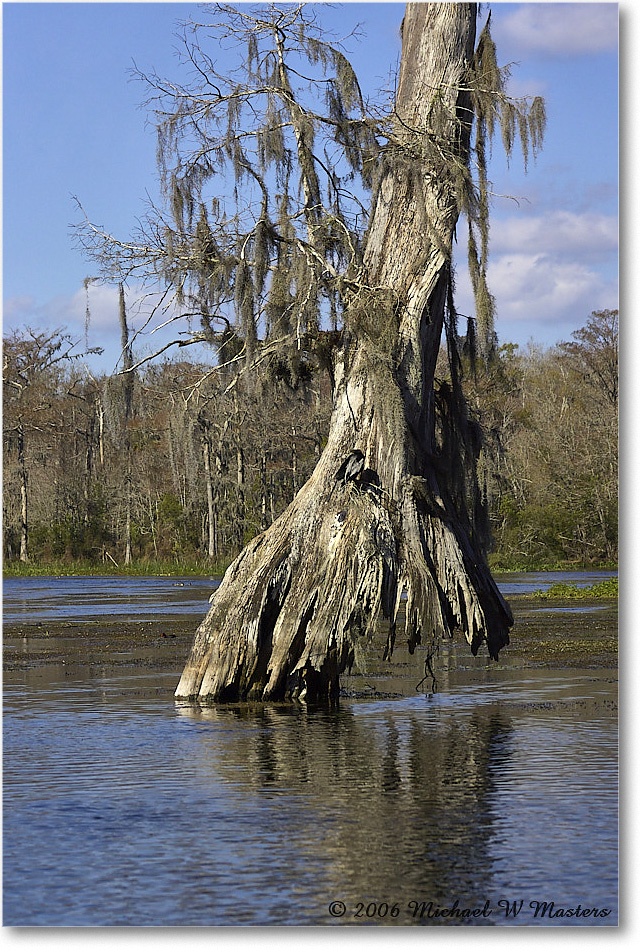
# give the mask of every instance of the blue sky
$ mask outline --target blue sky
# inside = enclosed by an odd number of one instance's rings
[[[146,194],[156,195],[155,137],[140,106],[145,90],[128,75],[131,64],[169,77],[177,75],[175,27],[178,20],[197,9],[190,3],[3,3],[3,257],[4,326],[65,327],[78,338],[84,334],[85,304],[83,281],[93,270],[73,246],[69,225],[79,219],[71,197],[77,194],[91,219],[119,236],[127,237],[144,211]],[[490,170],[497,194],[517,196],[520,203],[498,198],[492,207],[490,280],[498,305],[497,329],[501,342],[555,344],[583,324],[593,309],[618,308],[618,5],[614,3],[492,3],[492,23],[500,63],[514,63],[511,92],[545,96],[549,123],[543,151],[526,176],[518,153],[509,168],[498,144]],[[321,11],[323,23],[343,34],[360,20],[366,37],[351,43],[351,57],[365,91],[386,84],[399,54],[398,28],[403,14],[403,3],[348,3]],[[119,339],[116,296],[112,288],[94,286],[89,290],[92,315],[89,343],[107,348],[99,368],[112,369]],[[458,267],[458,311],[472,312],[471,297],[463,261]],[[622,18],[633,15],[620,4]],[[131,305],[137,288],[130,288]]]

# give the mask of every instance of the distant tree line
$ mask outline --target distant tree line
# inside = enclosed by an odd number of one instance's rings
[[[618,310],[593,312],[583,327],[572,334],[572,340],[547,349],[529,345],[524,353],[512,344],[503,346],[489,374],[469,383],[468,397],[483,426],[486,440],[482,461],[495,541],[495,564],[597,563],[617,562],[618,544]]]
[[[4,336],[3,413],[3,546],[5,562],[57,563],[89,560],[97,565],[163,561],[221,568],[284,510],[313,470],[327,438],[331,403],[330,382],[322,373],[297,381],[274,377],[251,384],[224,369],[176,360],[136,367],[132,360],[119,375],[94,377],[75,356],[74,340],[64,331],[39,332],[21,329]],[[474,361],[462,357],[470,419],[484,435],[478,473],[489,509],[495,545],[490,564],[507,568],[614,562],[617,558],[618,514],[618,311],[595,311],[569,341],[550,348],[500,346],[485,372],[476,375]],[[448,388],[449,362],[444,352],[435,379],[441,395]]]

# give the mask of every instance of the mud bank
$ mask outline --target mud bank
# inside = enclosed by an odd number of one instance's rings
[[[143,674],[147,685],[156,681],[156,690],[172,695],[189,651],[196,625],[192,616],[164,614],[159,621],[140,621],[101,615],[90,621],[45,621],[5,624],[3,667],[6,683],[26,678],[32,686],[40,679],[48,682],[71,680],[99,681],[107,677]],[[516,618],[509,646],[502,651],[498,664],[481,653],[475,658],[459,637],[443,642],[432,664],[436,689],[455,687],[458,681],[466,683],[477,677],[489,682],[510,670],[535,668],[616,670],[618,649],[616,603],[564,601],[543,602],[535,598],[515,597],[510,600]],[[373,642],[362,649],[350,674],[342,677],[342,694],[351,698],[407,696],[433,689],[432,679],[426,679],[426,652],[421,647],[410,657],[403,642],[398,642],[391,662],[382,660],[386,632],[383,627]]]

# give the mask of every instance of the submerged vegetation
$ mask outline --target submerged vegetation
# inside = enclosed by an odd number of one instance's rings
[[[574,584],[557,583],[552,585],[547,589],[535,591],[532,596],[542,599],[551,600],[561,599],[566,600],[589,599],[610,600],[618,597],[619,589],[618,577],[614,577],[586,587],[581,587]]]

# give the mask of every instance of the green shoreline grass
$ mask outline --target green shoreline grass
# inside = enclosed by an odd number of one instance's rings
[[[223,575],[230,561],[207,562],[185,561],[158,561],[133,562],[129,565],[86,561],[37,563],[27,563],[15,562],[3,565],[3,577],[52,576],[56,577],[75,576],[216,576]]]
[[[618,571],[618,561],[598,562],[566,561],[560,560],[556,561],[517,559],[505,558],[492,554],[489,558],[489,566],[494,576],[509,573],[591,571],[609,570]]]

